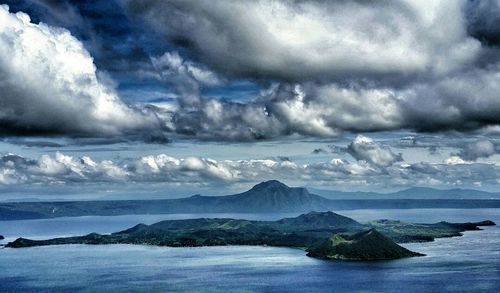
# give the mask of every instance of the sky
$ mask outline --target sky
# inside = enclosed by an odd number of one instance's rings
[[[500,2],[493,0],[306,1],[140,0],[81,1],[73,0],[3,0],[0,10],[0,200],[50,199],[165,198],[195,194],[218,195],[241,191],[263,180],[278,179],[289,185],[329,190],[387,192],[418,186],[446,189],[458,187],[500,192]]]

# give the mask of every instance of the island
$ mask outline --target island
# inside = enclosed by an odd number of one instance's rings
[[[45,240],[34,240],[19,238],[12,242],[7,243],[5,247],[12,248],[20,248],[38,246],[70,244],[132,244],[178,247],[217,246],[236,245],[261,245],[299,248],[305,250],[308,256],[326,259],[351,260],[387,260],[424,255],[408,250],[397,243],[431,241],[436,238],[460,236],[462,232],[470,230],[480,230],[479,226],[496,225],[490,221],[486,221],[475,223],[452,223],[442,222],[434,224],[416,224],[387,220],[381,220],[362,224],[350,218],[329,211],[327,212],[310,212],[294,218],[286,218],[275,221],[255,221],[225,218],[206,218],[162,221],[151,225],[139,224],[127,230],[105,235],[94,233],[82,236],[57,238]]]
[[[1,240],[5,239],[3,235],[0,235],[0,240]]]

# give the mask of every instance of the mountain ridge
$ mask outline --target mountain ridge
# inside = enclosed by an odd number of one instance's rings
[[[273,212],[288,211],[303,211],[304,209],[315,210],[325,210],[325,206],[329,204],[328,199],[311,193],[305,188],[301,187],[290,187],[276,180],[269,180],[257,184],[250,189],[244,192],[236,194],[217,197],[218,204],[225,204],[238,205],[240,209],[257,210]]]
[[[196,195],[189,197],[175,199],[153,200],[74,201],[46,202],[18,202],[0,203],[0,220],[12,220],[85,216],[106,216],[150,214],[199,213],[301,213],[313,211],[343,210],[356,209],[377,209],[381,208],[390,209],[421,208],[500,208],[500,200],[467,200],[445,199],[382,199],[378,198],[364,199],[329,199],[313,193],[302,187],[290,187],[276,180],[270,180],[259,183],[249,190],[236,194],[221,196],[208,196]]]
[[[383,193],[379,192],[351,191],[328,190],[309,188],[310,191],[328,199],[471,199],[500,199],[500,192],[491,192],[472,189],[463,189],[459,188],[447,189],[439,189],[428,187],[412,187],[392,192]]]

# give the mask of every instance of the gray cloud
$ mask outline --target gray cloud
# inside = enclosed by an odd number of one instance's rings
[[[279,83],[270,87],[253,100],[244,103],[213,99],[200,98],[197,105],[188,109],[181,107],[174,112],[172,123],[173,131],[209,139],[250,140],[258,138],[271,138],[293,134],[321,137],[331,137],[340,135],[345,131],[373,131],[407,129],[414,129],[418,131],[435,131],[452,130],[466,131],[500,124],[500,105],[496,96],[500,89],[500,71],[496,64],[487,69],[474,69],[428,83],[420,83],[399,89],[387,87],[382,88],[342,87],[337,84],[321,84],[309,82],[298,84]]]
[[[178,101],[180,102],[180,106],[188,108],[199,106],[201,97],[201,90],[202,86],[212,86],[219,85],[223,82],[221,78],[211,71],[196,64],[185,60],[176,52],[167,52],[160,56],[151,58],[153,70],[140,70],[139,74],[146,78],[153,78],[168,84],[174,85],[178,95],[181,97]]]
[[[399,92],[397,96],[401,113],[405,120],[406,127],[432,131],[437,130],[450,129],[467,130],[479,128],[491,124],[498,124],[500,105],[496,97],[499,90],[500,74],[500,64],[492,64],[487,68],[474,68],[468,71],[437,80],[432,83],[418,84]]]
[[[488,158],[496,153],[496,147],[491,141],[487,140],[481,140],[465,144],[461,150],[456,155],[464,160],[469,161],[475,161],[479,158]]]
[[[462,12],[462,4],[458,1],[440,1],[432,4],[427,3],[400,1],[271,1],[200,1],[182,0],[159,1],[155,0],[141,1],[125,1],[131,14],[147,19],[175,44],[184,46],[191,50],[199,60],[203,60],[220,72],[239,77],[288,80],[293,81],[379,76],[400,77],[402,73],[412,75],[430,71],[437,74],[452,71],[465,65],[474,59],[480,48],[479,42],[468,36],[464,25],[465,19]]]
[[[358,135],[347,147],[347,152],[351,155],[357,160],[365,161],[376,166],[385,167],[389,166],[397,162],[403,161],[402,154],[394,154],[390,148],[382,145],[365,136]]]
[[[500,3],[495,0],[483,0],[479,1],[467,1],[466,8],[466,14],[468,22],[468,30],[471,35],[488,45],[493,45],[497,46],[500,45],[500,28],[498,24],[500,21]]]
[[[146,105],[126,105],[114,90],[113,82],[97,71],[91,57],[79,41],[64,29],[30,23],[26,14],[10,14],[3,5],[0,50],[3,57],[0,61],[0,119],[4,133],[24,134],[43,133],[83,136],[126,135],[154,142],[167,142],[164,131],[169,135],[192,136],[200,139],[248,141],[292,135],[334,137],[346,131],[356,132],[407,129],[422,131],[460,130],[466,131],[500,124],[500,105],[496,97],[500,89],[500,67],[497,49],[481,39],[498,15],[494,2],[487,1],[477,4],[458,1],[409,2],[405,1],[378,2],[360,1],[231,1],[146,1],[122,0],[132,17],[145,18],[175,46],[183,48],[194,61],[189,60],[174,51],[150,58],[150,64],[137,71],[145,77],[175,86],[176,101]],[[201,88],[218,84],[235,78],[245,78],[260,82],[263,91],[240,102],[203,96]],[[41,46],[27,46],[35,35]],[[66,3],[63,12],[73,11]],[[17,28],[26,33],[11,33]],[[66,60],[76,60],[79,67]]]
[[[342,89],[335,85],[319,86],[309,83],[304,85],[303,84],[275,84],[263,91],[255,98],[246,102],[238,102],[221,99],[199,97],[196,90],[178,98],[179,104],[171,104],[166,107],[158,107],[153,109],[163,120],[171,132],[211,140],[234,140],[247,141],[273,138],[295,134],[306,136],[329,137],[337,136],[348,130],[354,131],[390,129],[397,129],[400,125],[401,118],[397,110],[396,100],[392,98],[392,93],[386,90],[366,90]],[[179,92],[184,92],[184,82],[179,81],[180,87]],[[187,82],[194,82],[189,76]],[[188,88],[194,90],[197,86]],[[374,107],[365,107],[369,104]]]
[[[317,148],[313,150],[312,153],[313,154],[328,154],[328,151],[324,150],[326,149],[321,148]]]
[[[169,75],[169,79],[184,81],[177,82],[181,108],[173,116],[172,131],[210,139],[249,140],[296,134],[308,136],[331,137],[346,131],[373,131],[403,129],[414,129],[419,131],[470,130],[500,123],[500,110],[495,93],[499,91],[499,67],[495,49],[481,43],[472,31],[484,30],[496,15],[495,9],[487,9],[492,3],[475,5],[461,1],[436,1],[432,3],[399,1],[387,2],[343,1],[293,1],[289,2],[247,1],[172,1],[131,1],[123,1],[132,15],[145,18],[176,45],[184,46],[192,57],[222,75],[265,81],[273,80],[277,82],[245,104],[199,98],[199,103],[188,111],[182,108],[185,103],[192,100],[193,92],[185,93],[187,88],[198,95],[200,85],[184,72]],[[217,122],[209,119],[213,113],[213,105],[217,105]],[[484,65],[484,56],[488,56],[489,66]],[[477,19],[488,19],[487,23],[477,23]]]

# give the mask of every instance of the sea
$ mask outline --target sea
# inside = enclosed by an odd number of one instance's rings
[[[307,257],[301,249],[260,246],[245,246],[176,248],[135,245],[65,245],[14,249],[6,248],[0,249],[0,292],[419,292],[500,292],[500,226],[490,226],[481,231],[470,231],[459,237],[438,239],[434,242],[403,244],[409,249],[426,254],[427,256],[388,261],[329,261]],[[271,220],[299,215],[298,214],[179,214],[157,215],[103,216],[11,221],[0,221],[0,234],[5,236],[4,244],[19,237],[38,239],[86,234],[91,232],[108,233],[119,231],[141,223],[150,224],[163,220],[208,217]],[[430,223],[442,221],[457,222],[492,220],[500,224],[500,209],[362,209],[336,212],[362,222],[378,219],[395,219],[409,222]]]

